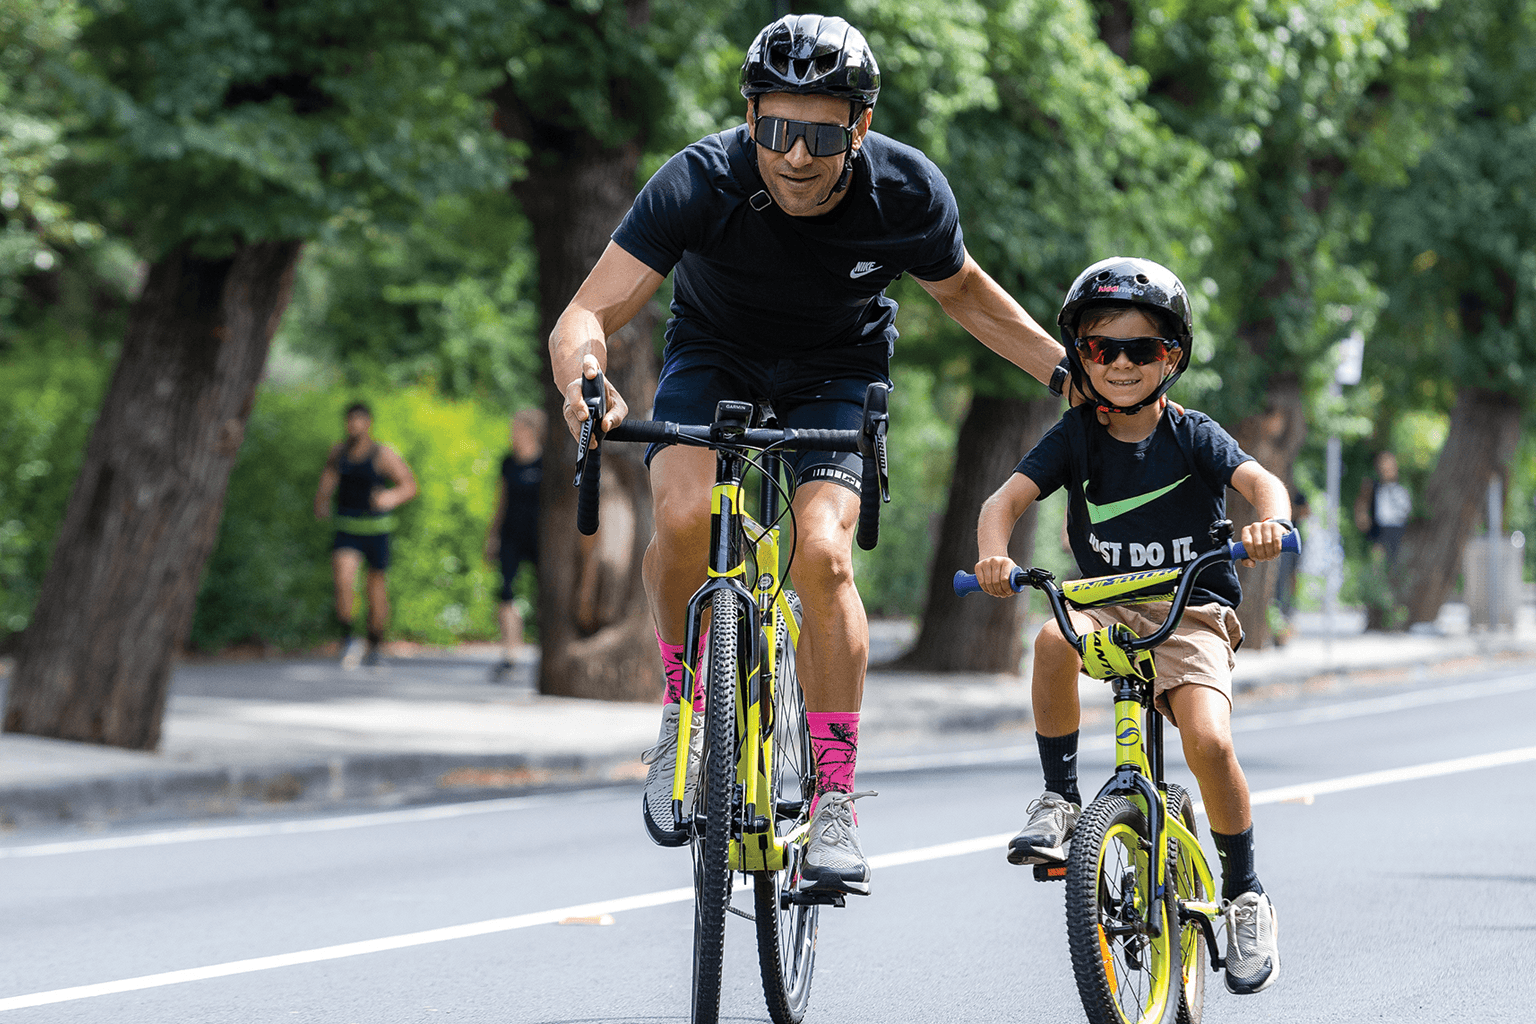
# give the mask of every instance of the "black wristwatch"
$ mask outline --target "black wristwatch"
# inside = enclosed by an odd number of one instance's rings
[[[1067,382],[1070,377],[1070,361],[1068,357],[1064,356],[1054,369],[1048,388],[1051,394],[1058,398],[1063,398]]]

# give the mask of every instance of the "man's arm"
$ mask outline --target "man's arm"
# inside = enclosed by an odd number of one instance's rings
[[[489,525],[484,549],[485,557],[488,562],[493,562],[499,557],[501,526],[505,516],[507,500],[507,487],[505,477],[498,480],[496,510]]]
[[[314,513],[317,520],[329,519],[331,501],[339,482],[339,473],[336,467],[337,456],[340,449],[339,445],[334,447],[328,456],[320,477],[315,498]]]
[[[967,251],[963,267],[950,278],[937,282],[916,280],[938,302],[947,314],[990,349],[1048,385],[1057,366],[1066,354],[1063,346],[1054,339],[993,279],[983,271]]]
[[[1239,537],[1250,557],[1242,563],[1250,568],[1258,561],[1265,561],[1278,557],[1281,540],[1288,531],[1286,527],[1270,520],[1289,519],[1291,511],[1288,491],[1280,480],[1251,458],[1237,467],[1231,478],[1231,486],[1252,504],[1261,520],[1244,526]]]
[[[394,485],[375,495],[373,501],[375,509],[380,512],[392,511],[417,496],[418,486],[413,473],[400,455],[387,446],[381,446],[378,457],[382,473],[394,481]]]
[[[558,320],[549,341],[554,382],[564,395],[564,417],[573,436],[579,436],[580,424],[587,418],[580,387],[581,378],[593,379],[607,365],[607,338],[627,324],[654,294],[665,278],[616,244],[610,241],[601,257]],[[605,431],[621,423],[627,413],[627,405],[612,384],[607,387],[608,413],[602,425]]]

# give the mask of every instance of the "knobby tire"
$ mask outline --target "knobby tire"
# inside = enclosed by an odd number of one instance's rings
[[[1197,921],[1192,920],[1179,928],[1179,953],[1181,972],[1177,1024],[1200,1024],[1202,1018],[1208,956],[1205,934]],[[1170,839],[1169,868],[1172,883],[1170,894],[1172,898],[1205,902],[1208,897],[1205,887],[1192,862],[1199,852],[1186,850],[1182,844]],[[1170,783],[1167,792],[1168,818],[1180,820],[1190,832],[1198,837],[1197,825],[1191,799],[1182,787]],[[1170,909],[1173,920],[1178,923],[1176,902]]]
[[[696,891],[692,999],[692,1021],[696,1024],[717,1024],[722,982],[725,923],[733,887],[729,858],[729,847],[733,832],[736,761],[736,722],[735,699],[738,671],[738,605],[735,596],[721,591],[713,597],[708,646],[704,661],[709,667],[703,751],[697,801],[704,821],[703,834],[693,840]]]
[[[766,1003],[774,1024],[800,1024],[808,1008],[820,907],[792,904],[783,908],[780,895],[793,890],[800,878],[799,865],[805,849],[804,842],[791,846],[784,871],[755,873],[754,881],[755,913],[759,959]],[[773,719],[773,789],[775,834],[782,837],[806,822],[816,780],[815,762],[811,747],[804,700],[795,670],[794,651],[785,625],[781,621],[775,635],[777,678],[774,684]],[[799,803],[797,813],[780,815],[777,810],[782,803]],[[797,623],[801,617],[799,598],[792,593],[788,595]]]
[[[1089,1024],[1173,1024],[1179,1002],[1179,967],[1168,899],[1153,901],[1152,868],[1147,824],[1143,813],[1122,796],[1105,796],[1087,807],[1074,829],[1066,879],[1067,927],[1075,979]],[[1117,931],[1144,920],[1149,912],[1162,917],[1162,936],[1154,939],[1143,930],[1124,933]]]

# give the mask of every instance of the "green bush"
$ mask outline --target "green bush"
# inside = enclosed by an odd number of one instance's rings
[[[258,642],[286,649],[308,646],[328,636],[331,604],[330,549],[334,525],[313,519],[313,497],[329,446],[341,438],[344,407],[360,397],[373,407],[376,437],[399,452],[417,476],[420,495],[398,511],[390,572],[391,636],[435,643],[496,636],[497,571],[482,560],[485,530],[493,513],[500,456],[507,450],[506,417],[477,403],[449,401],[419,387],[364,395],[344,388],[281,390],[267,388],[260,393],[231,483],[217,548],[206,569],[191,639],[196,648],[213,650],[238,642]]]
[[[29,621],[111,368],[99,357],[76,351],[50,348],[35,352],[11,354],[0,368],[0,636],[22,629]]]

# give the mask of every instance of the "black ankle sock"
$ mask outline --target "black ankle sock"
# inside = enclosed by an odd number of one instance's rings
[[[367,632],[367,639],[368,643],[371,648],[377,648],[382,641],[382,632],[369,629]]]
[[[1067,735],[1058,737],[1048,737],[1036,734],[1037,743],[1044,773],[1046,789],[1081,807],[1082,802],[1077,783],[1077,757],[1079,733],[1075,731]]]
[[[1211,834],[1222,866],[1222,898],[1229,901],[1246,892],[1263,893],[1263,888],[1254,869],[1253,830],[1251,826],[1242,832],[1234,835],[1223,835],[1212,830]]]

